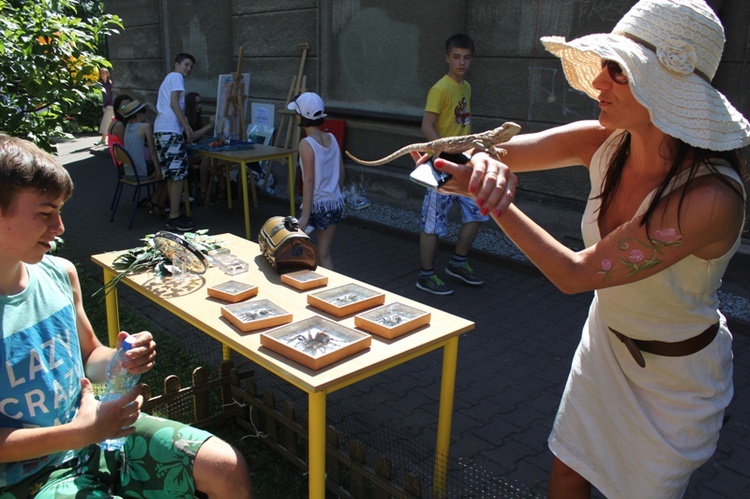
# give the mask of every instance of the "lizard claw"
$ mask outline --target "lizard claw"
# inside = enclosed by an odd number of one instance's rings
[[[503,156],[507,155],[507,151],[503,148],[496,147],[492,144],[487,150],[487,151],[490,155],[496,159],[498,159]]]

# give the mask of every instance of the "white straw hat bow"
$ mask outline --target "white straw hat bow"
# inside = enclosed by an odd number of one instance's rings
[[[565,74],[571,86],[597,100],[599,93],[591,84],[601,70],[601,59],[616,61],[626,74],[634,97],[649,110],[653,123],[664,132],[696,147],[714,150],[731,150],[750,144],[750,124],[711,83],[719,64],[725,41],[723,28],[718,18],[703,0],[641,0],[621,19],[610,34],[592,34],[568,42],[562,37],[542,37],[542,41],[548,51],[561,58]]]

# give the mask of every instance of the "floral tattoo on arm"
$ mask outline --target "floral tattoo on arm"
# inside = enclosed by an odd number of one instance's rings
[[[610,279],[612,273],[619,270],[627,270],[626,276],[631,276],[660,264],[662,261],[659,257],[665,247],[676,246],[680,245],[682,236],[673,228],[655,230],[654,237],[647,242],[636,238],[628,238],[617,244],[620,250],[627,252],[627,256],[618,258],[620,265],[610,259],[602,259],[601,269],[596,272],[603,275],[605,280]]]

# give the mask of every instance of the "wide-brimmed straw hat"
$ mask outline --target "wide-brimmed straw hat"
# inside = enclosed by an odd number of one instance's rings
[[[134,100],[124,106],[121,113],[124,118],[129,118],[135,115],[141,110],[146,107],[146,104],[141,102],[137,100]]]
[[[750,124],[711,83],[720,61],[725,41],[723,28],[717,16],[703,0],[641,0],[621,19],[610,34],[592,34],[568,42],[562,37],[541,37],[546,50],[561,58],[565,74],[571,86],[597,100],[599,93],[591,84],[600,72],[602,59],[611,60],[619,64],[627,77],[633,96],[649,111],[653,124],[667,134],[696,147],[719,151],[736,149],[750,144]]]

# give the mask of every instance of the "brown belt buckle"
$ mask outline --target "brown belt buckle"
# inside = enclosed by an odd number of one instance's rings
[[[626,347],[636,362],[641,368],[645,368],[646,363],[644,358],[639,348],[633,339],[618,332],[610,328],[610,329],[615,335]]]

